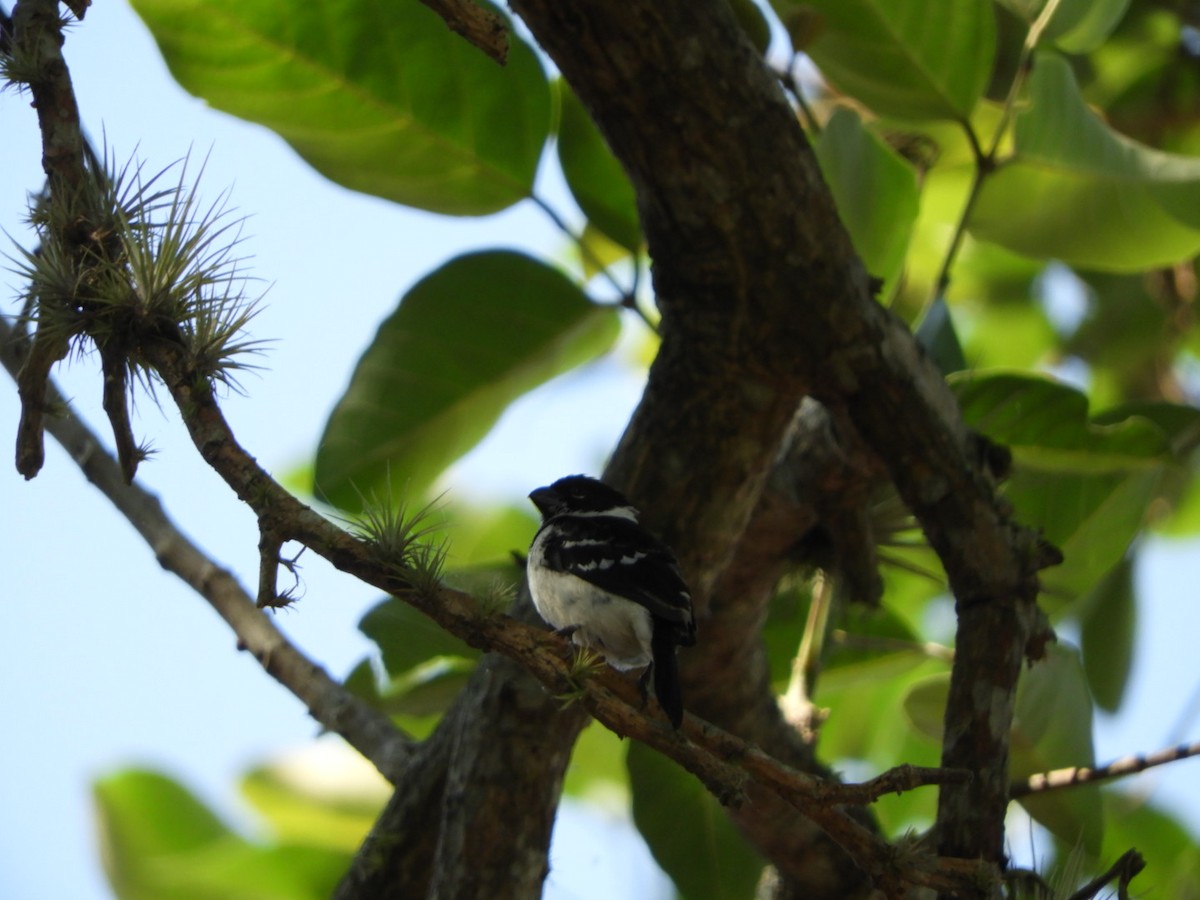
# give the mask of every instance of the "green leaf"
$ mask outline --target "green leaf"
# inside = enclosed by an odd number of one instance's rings
[[[818,683],[815,701],[830,712],[821,729],[821,753],[829,758],[867,760],[881,772],[900,761],[911,736],[918,733],[924,740],[928,735],[913,728],[906,709],[906,698],[916,685],[934,676],[945,676],[948,666],[946,662],[912,654],[907,669],[901,673],[890,667],[869,663],[824,674]]]
[[[255,768],[242,777],[240,787],[242,795],[269,824],[277,837],[289,843],[335,850],[351,855],[357,851],[388,799],[389,793],[383,780],[356,785],[355,789],[326,787],[324,779],[316,777],[319,773],[301,770],[285,761]]]
[[[1176,817],[1146,803],[1142,796],[1106,790],[1103,795],[1105,827],[1104,846],[1097,862],[1108,865],[1131,847],[1136,847],[1144,856],[1147,866],[1133,884],[1134,892],[1140,896],[1170,898],[1200,898],[1200,857],[1196,840]]]
[[[477,659],[480,653],[401,600],[389,598],[376,605],[365,614],[359,624],[359,630],[379,646],[385,671],[394,679],[429,661],[443,657]]]
[[[453,534],[453,542],[450,546],[447,567],[452,570],[468,567],[492,566],[513,564],[513,551],[525,553],[540,523],[531,504],[485,508],[472,506],[459,502],[451,495],[443,508],[447,531]]]
[[[1147,418],[1135,416],[1100,426],[1087,419],[1087,397],[1072,388],[1040,376],[1003,373],[974,373],[951,378],[968,424],[1013,450],[1015,469],[1005,489],[1021,521],[1040,528],[1048,540],[1064,552],[1064,564],[1041,575],[1049,612],[1063,613],[1065,604],[1088,592],[1120,560],[1145,523],[1146,509],[1159,492],[1165,470],[1172,460],[1170,444],[1164,430]]]
[[[1010,775],[1015,780],[1058,768],[1095,765],[1092,737],[1092,702],[1078,651],[1061,643],[1047,647],[1047,656],[1023,672],[1017,692],[1010,757]],[[1019,801],[1034,819],[1068,843],[1081,842],[1090,853],[1096,853],[1102,844],[1104,821],[1099,789],[1093,785],[1068,790],[1027,795]]]
[[[806,49],[823,74],[841,91],[861,101],[877,113],[909,119],[966,119],[988,84],[996,45],[996,27],[991,0],[961,0],[933,5],[924,0],[789,0],[771,0],[781,19],[800,6],[814,9],[824,20],[822,32]]]
[[[1088,594],[1081,602],[1081,639],[1084,667],[1088,683],[1098,705],[1107,712],[1116,712],[1124,695],[1132,668],[1137,622],[1137,615],[1132,556],[1126,555]]]
[[[565,774],[563,789],[565,793],[599,807],[627,811],[631,800],[628,770],[625,763],[626,747],[623,739],[593,720],[581,733],[573,748],[570,763]]]
[[[1156,151],[1116,133],[1087,108],[1069,65],[1055,54],[1039,53],[1029,83],[1029,104],[1015,119],[1015,157],[985,180],[970,221],[972,234],[1035,258],[1051,258],[1102,271],[1138,271],[1171,264],[1200,252],[1200,159]]]
[[[351,859],[352,853],[298,846],[256,847],[223,826],[216,816],[183,787],[164,775],[131,769],[96,781],[94,791],[104,866],[114,893],[122,900],[212,900],[215,896],[232,900],[317,900],[330,895]]]
[[[365,0],[317,0],[293,5],[259,0],[134,0],[133,6],[150,29],[174,77],[186,89],[221,110],[273,129],[319,172],[346,187],[424,209],[460,216],[493,213],[529,196],[550,125],[550,95],[546,77],[531,49],[512,32],[507,65],[501,68],[448,29],[436,13],[416,2],[382,4]]]
[[[96,780],[93,789],[100,829],[104,843],[106,864],[119,866],[129,864],[137,859],[192,850],[218,841],[232,838],[233,834],[212,812],[182,785],[162,773],[130,769]]]
[[[968,424],[994,440],[1010,447],[1019,464],[1045,471],[1104,473],[1132,469],[1153,470],[1166,459],[1170,449],[1161,428],[1140,416],[1098,426],[1088,421],[1088,399],[1082,392],[1046,376],[1001,371],[963,373],[950,378]]]
[[[724,810],[696,778],[665,757],[637,742],[630,742],[626,758],[633,795],[633,819],[660,867],[673,879],[681,894],[689,900],[741,900],[754,894],[764,863],[729,820]]]
[[[834,195],[840,218],[850,234],[853,244],[872,275],[884,281],[881,296],[887,297],[902,273],[910,236],[919,210],[919,192],[915,170],[865,126],[855,112],[843,107],[837,109],[822,131],[814,146],[825,179]]]
[[[919,734],[929,739],[940,743],[943,739],[945,713],[948,700],[950,677],[950,673],[939,673],[912,684],[904,697],[903,705],[905,713],[913,729]]]
[[[643,243],[634,190],[622,167],[613,155],[584,107],[567,84],[560,81],[561,112],[557,148],[561,167],[571,193],[591,223],[619,245],[636,253]]]
[[[1122,19],[1129,5],[1129,0],[1062,0],[1042,36],[1043,40],[1051,40],[1064,50],[1074,53],[1087,53],[1102,45]],[[1029,24],[1033,23],[1042,12],[1049,0],[998,0]]]
[[[527,256],[509,251],[488,251],[457,257],[426,277],[407,293],[397,311],[384,323],[357,366],[347,390],[330,416],[317,455],[315,485],[318,495],[346,510],[360,509],[364,497],[420,497],[447,466],[481,440],[512,400],[538,385],[609,350],[620,331],[617,311],[591,304],[579,288],[558,271]]]

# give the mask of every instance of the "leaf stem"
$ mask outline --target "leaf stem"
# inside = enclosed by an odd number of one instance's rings
[[[1017,67],[1003,105],[1000,118],[986,152],[969,118],[960,120],[976,161],[975,170],[971,185],[934,285],[933,293],[922,313],[922,317],[935,302],[945,294],[950,280],[950,272],[961,248],[972,213],[985,181],[999,167],[999,150],[1014,116],[1018,100],[1032,65],[1032,54],[1062,0],[1049,0],[1029,29],[1021,50]]]

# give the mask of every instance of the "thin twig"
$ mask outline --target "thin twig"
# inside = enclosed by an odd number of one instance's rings
[[[1013,784],[1010,789],[1010,797],[1016,798],[1036,793],[1095,783],[1139,773],[1150,768],[1194,757],[1200,756],[1200,741],[1160,750],[1148,754],[1126,756],[1098,768],[1084,767],[1070,767],[1033,775],[1027,779]]]
[[[1030,27],[1020,53],[1015,73],[1001,111],[1001,115],[987,150],[985,151],[971,122],[964,118],[960,122],[973,152],[976,165],[968,193],[934,284],[934,290],[926,309],[945,294],[949,284],[951,271],[966,234],[974,208],[986,180],[997,168],[999,149],[1015,113],[1017,101],[1031,67],[1032,55],[1045,29],[1054,15],[1060,0],[1050,0]]]
[[[411,749],[411,741],[392,724],[389,718],[358,699],[294,646],[259,609],[231,573],[205,555],[171,522],[158,498],[136,484],[127,484],[120,466],[90,429],[75,415],[53,383],[48,382],[48,400],[57,413],[47,418],[46,428],[74,460],[87,478],[105,495],[151,547],[161,567],[173,573],[206,599],[236,634],[239,648],[249,651],[265,670],[306,705],[311,715],[327,729],[340,734],[393,782],[399,778]],[[14,379],[20,368],[27,343],[12,325],[0,317],[0,360]]]

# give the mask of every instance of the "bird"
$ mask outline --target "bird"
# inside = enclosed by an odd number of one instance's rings
[[[533,603],[540,616],[561,635],[577,645],[598,651],[615,670],[626,671],[648,666],[639,681],[644,696],[648,679],[653,676],[655,695],[674,728],[681,726],[684,707],[676,657],[677,647],[695,645],[696,628],[691,595],[675,557],[667,546],[638,522],[638,512],[620,492],[596,478],[573,474],[530,492],[529,498],[542,515],[541,526],[533,538],[527,559],[527,579]]]

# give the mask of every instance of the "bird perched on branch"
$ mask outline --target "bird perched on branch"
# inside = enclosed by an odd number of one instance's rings
[[[643,690],[652,673],[655,695],[675,728],[682,722],[683,708],[675,648],[695,644],[695,624],[690,593],[672,553],[663,543],[638,523],[638,511],[617,491],[597,479],[574,474],[537,489],[528,496],[544,517],[528,553],[527,576],[533,603],[544,620],[575,644],[601,652],[610,666],[622,671],[650,666],[640,680]]]

